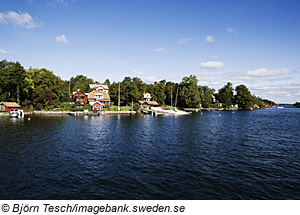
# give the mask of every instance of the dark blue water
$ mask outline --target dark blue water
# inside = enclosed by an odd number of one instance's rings
[[[162,116],[156,117],[139,115],[90,117],[54,116],[42,117],[32,116],[30,121],[23,119],[11,119],[7,117],[0,117],[0,161],[1,167],[0,176],[0,199],[300,199],[300,109],[286,108],[282,109],[243,111],[226,111],[195,113],[188,116]]]

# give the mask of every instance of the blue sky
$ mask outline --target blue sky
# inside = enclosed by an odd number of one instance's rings
[[[300,100],[300,0],[294,0],[235,0],[212,0],[208,1],[194,0],[40,0],[10,1],[0,0],[0,59],[6,59],[10,61],[19,61],[26,68],[47,68],[65,80],[80,74],[90,77],[103,83],[107,78],[111,81],[121,81],[127,76],[140,78],[147,83],[152,83],[164,79],[175,82],[180,82],[183,76],[196,75],[199,80],[199,85],[206,85],[217,90],[223,86],[229,81],[233,83],[234,87],[240,84],[245,84],[253,94],[282,103],[293,103]]]

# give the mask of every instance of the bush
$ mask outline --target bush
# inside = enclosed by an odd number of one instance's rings
[[[91,105],[89,104],[85,104],[83,108],[85,110],[91,111]]]
[[[71,109],[73,105],[69,103],[65,102],[61,103],[59,106],[58,104],[58,108],[60,108],[62,110],[70,110]]]
[[[40,103],[39,102],[36,106],[36,110],[40,110],[43,109],[43,105]]]
[[[134,103],[133,108],[134,111],[136,111],[140,110],[140,104],[138,103]]]
[[[70,108],[70,111],[84,111],[84,108]]]

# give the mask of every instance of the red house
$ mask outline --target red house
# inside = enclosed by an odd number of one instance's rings
[[[99,111],[103,110],[104,104],[98,101],[94,102],[96,103],[93,103],[92,108],[93,111],[97,111],[95,110]]]
[[[76,92],[74,92],[72,98],[75,102],[75,103],[86,104],[88,100],[88,96],[80,91]]]
[[[20,109],[21,107],[20,105],[15,102],[1,102],[0,105],[0,112],[8,112],[12,109]]]

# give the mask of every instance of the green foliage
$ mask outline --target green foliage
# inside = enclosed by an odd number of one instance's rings
[[[234,100],[234,97],[232,83],[228,82],[223,88],[219,89],[218,99],[220,103],[223,103],[223,106],[225,107],[229,107],[233,104]]]
[[[88,78],[85,76],[81,75],[77,75],[74,79],[73,76],[70,80],[70,83],[71,93],[73,92],[77,92],[79,88],[79,90],[84,93],[88,93],[89,91],[89,84],[93,84],[94,83],[93,79]]]
[[[46,69],[34,69],[30,68],[28,71],[28,76],[32,81],[35,87],[29,99],[33,101],[33,105],[38,105],[36,104],[40,103],[44,106],[43,107],[68,100],[69,95],[68,94],[68,83],[64,81],[58,76],[54,75],[53,72],[50,71]]]
[[[164,80],[160,81],[159,83],[155,82],[154,85],[154,89],[153,94],[150,94],[156,97],[156,100],[158,104],[163,105],[165,104],[166,95],[165,94],[165,85],[166,81]]]
[[[70,111],[84,111],[84,108],[71,108]]]
[[[197,83],[198,83],[197,77],[195,75],[191,75],[188,77],[184,77],[179,85],[180,93],[179,91],[179,96],[178,100],[179,106],[184,107],[190,108],[194,107],[198,107],[201,101]]]
[[[133,108],[134,111],[136,111],[140,110],[140,104],[138,103],[134,103]]]
[[[91,105],[89,104],[85,104],[83,108],[84,110],[88,110],[91,111]]]
[[[73,105],[69,103],[65,102],[63,102],[59,104],[58,107],[59,108],[64,111],[67,111],[71,109]]]
[[[245,109],[252,108],[254,104],[264,109],[267,105],[272,105],[276,103],[268,100],[264,100],[251,94],[246,86],[240,85],[236,87],[236,94],[234,97],[232,83],[229,82],[215,94],[213,89],[206,86],[198,86],[198,81],[196,75],[191,75],[183,78],[179,84],[162,80],[153,84],[146,84],[140,78],[134,77],[135,78],[125,77],[120,84],[120,97],[121,105],[129,107],[122,107],[121,110],[130,110],[134,102],[133,109],[138,110],[139,108],[138,100],[143,100],[143,92],[151,93],[152,101],[156,101],[161,105],[174,103],[178,89],[177,102],[177,106],[188,108],[197,108],[201,103],[203,108],[213,107],[212,100],[213,93],[218,101],[222,103],[226,107],[236,104],[241,108]],[[47,109],[60,108],[60,110],[70,110],[72,107],[69,91],[69,85],[72,92],[79,89],[84,93],[89,92],[89,84],[94,84],[94,80],[80,74],[71,78],[70,81],[65,81],[51,71],[44,69],[36,69],[30,68],[26,71],[19,62],[9,62],[3,59],[0,63],[0,101],[14,101],[22,104],[31,105],[29,110],[36,109]],[[109,95],[111,99],[111,104],[118,104],[118,95],[119,83],[115,82],[111,83],[107,78],[104,83],[108,85],[109,89]],[[85,105],[83,109],[91,110],[90,105]],[[108,108],[108,110],[118,110],[117,106],[113,106],[112,108]],[[299,107],[299,103],[294,104]]]
[[[257,97],[254,95],[253,94],[252,99],[253,103],[257,105],[259,107],[257,108],[265,109],[266,108],[266,104],[261,98]]]
[[[26,91],[24,91],[24,87],[26,86],[26,82],[25,79],[27,76],[25,69],[23,68],[19,62],[8,62],[4,60],[0,62],[0,100],[3,101],[13,101],[21,103],[26,100]]]
[[[248,88],[244,85],[240,85],[236,87],[236,91],[237,93],[235,97],[236,103],[237,103],[239,108],[244,109],[251,109],[254,104],[253,98]]]
[[[201,103],[203,108],[208,108],[213,106],[212,103],[212,96],[214,92],[214,90],[209,88],[208,86],[199,86],[199,90]]]

